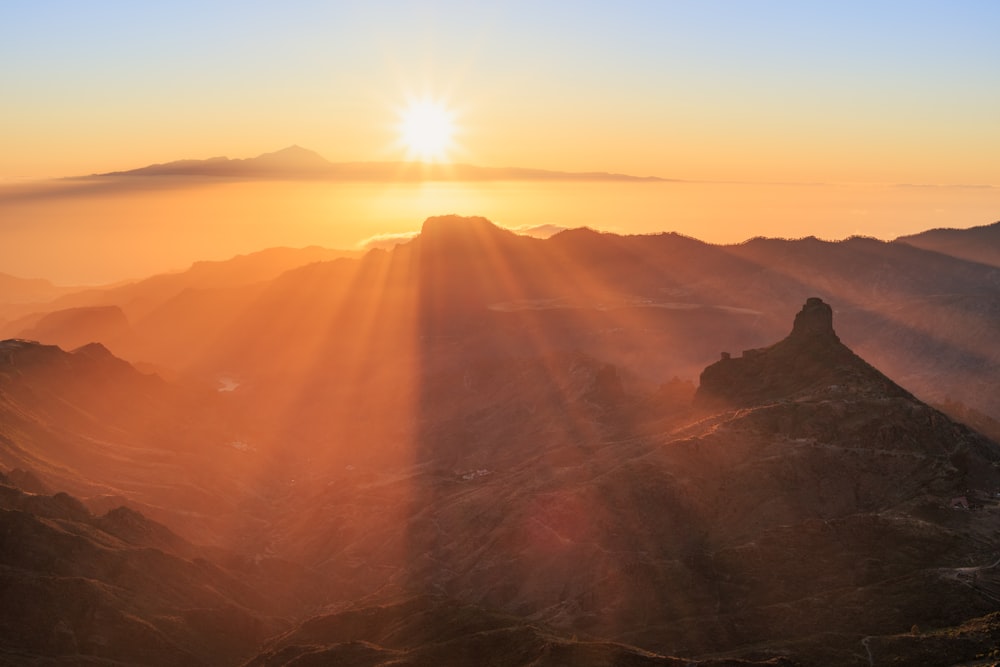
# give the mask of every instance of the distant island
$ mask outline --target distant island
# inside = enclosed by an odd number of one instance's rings
[[[430,181],[571,181],[664,182],[675,180],[650,176],[645,177],[603,172],[570,172],[510,167],[484,167],[466,164],[410,162],[406,161],[358,162],[332,162],[313,151],[294,145],[278,151],[243,159],[216,157],[205,159],[187,159],[151,165],[130,170],[90,175],[86,178],[127,177],[139,176],[148,177],[197,177],[255,179],[409,182]]]

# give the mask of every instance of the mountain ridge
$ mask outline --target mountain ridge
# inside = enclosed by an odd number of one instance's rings
[[[399,161],[379,162],[330,162],[312,150],[293,145],[283,149],[251,158],[216,157],[205,159],[187,159],[155,164],[128,170],[94,174],[83,178],[191,176],[219,178],[305,178],[328,179],[335,181],[532,181],[606,181],[629,182],[667,182],[675,180],[651,176],[636,176],[605,172],[572,172],[513,167],[484,167],[459,163],[432,163]]]

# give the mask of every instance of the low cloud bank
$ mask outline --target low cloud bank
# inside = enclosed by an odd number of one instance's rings
[[[391,249],[397,245],[408,242],[418,235],[420,231],[408,231],[410,232],[387,233],[375,235],[361,241],[357,244],[359,249],[366,251],[374,249]]]

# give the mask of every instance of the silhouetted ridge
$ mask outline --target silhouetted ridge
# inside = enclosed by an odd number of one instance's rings
[[[269,153],[265,153],[254,158],[244,161],[244,165],[248,168],[263,169],[286,170],[293,172],[329,171],[334,165],[315,152],[296,145],[292,145],[284,149]]]
[[[829,393],[874,396],[911,396],[907,392],[855,354],[841,342],[834,329],[832,308],[818,297],[810,297],[796,316],[789,336],[770,347],[746,350],[741,357],[732,357],[724,351],[721,360],[707,367],[701,374],[698,398],[702,401],[720,401],[738,406],[746,406],[796,397],[805,394]]]
[[[104,345],[98,342],[90,342],[71,351],[72,354],[91,359],[111,359],[115,357]]]
[[[494,237],[511,237],[516,236],[511,232],[500,228],[484,217],[476,216],[443,215],[430,217],[425,220],[421,229],[420,238],[426,241],[444,239],[482,239]]]
[[[134,169],[93,175],[101,177],[140,176],[197,176],[239,178],[329,178],[352,181],[390,181],[397,182],[442,181],[533,181],[632,182],[636,183],[674,181],[653,176],[640,176],[603,172],[570,172],[514,167],[497,168],[455,163],[447,164],[433,164],[408,161],[372,162],[330,162],[315,152],[295,145],[283,149],[249,158],[233,159],[224,156],[205,159],[186,159],[154,164]]]

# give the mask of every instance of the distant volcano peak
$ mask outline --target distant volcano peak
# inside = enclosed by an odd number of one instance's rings
[[[279,150],[259,155],[256,159],[272,157],[322,159],[325,161],[318,153],[309,149],[294,144]]]
[[[465,216],[450,214],[429,217],[424,222],[421,229],[421,235],[429,235],[474,231],[490,233],[501,229],[483,216]]]

